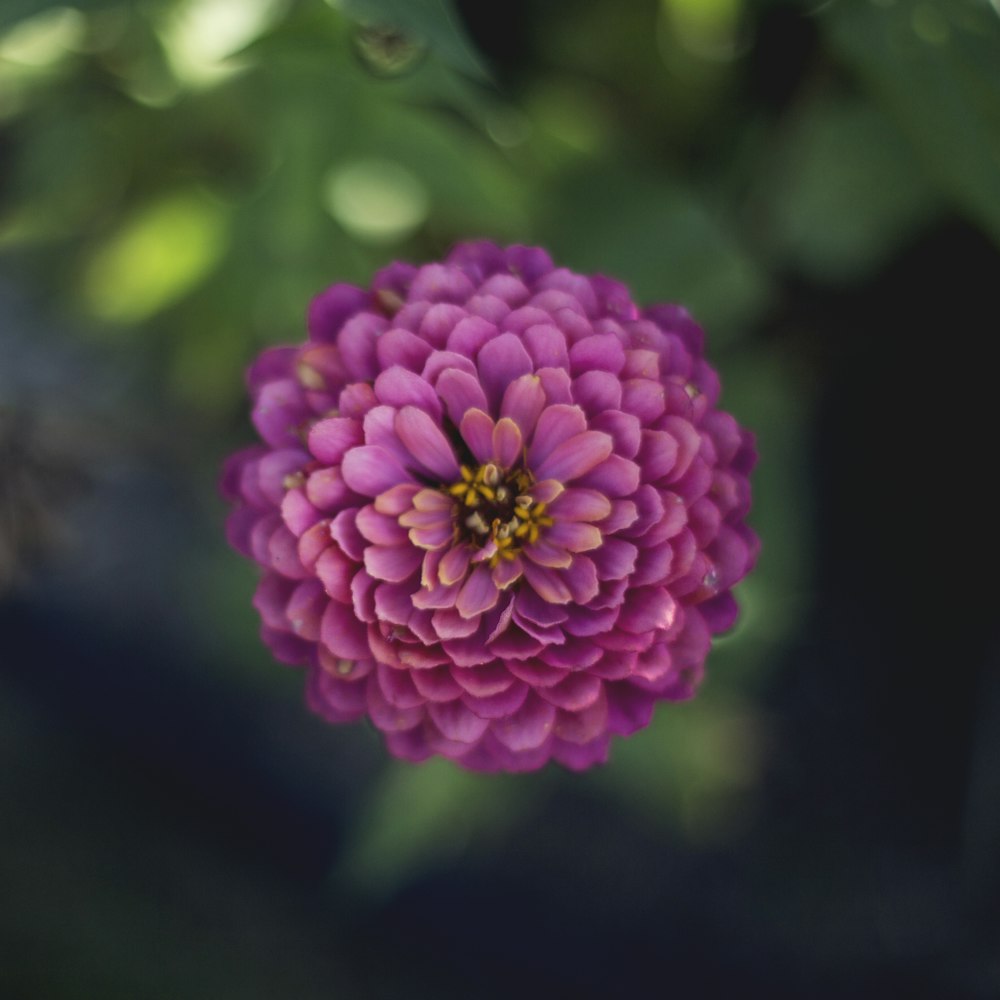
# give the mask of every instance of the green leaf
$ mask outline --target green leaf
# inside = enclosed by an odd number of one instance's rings
[[[1000,18],[985,0],[953,0],[946,2],[902,0],[890,5],[867,3],[839,3],[828,5],[822,18],[832,47],[855,72],[908,137],[928,171],[955,205],[1000,243]]]
[[[477,775],[460,769],[449,761],[435,758],[418,766],[392,763],[370,795],[366,806],[353,829],[335,875],[359,891],[376,895],[388,892],[432,864],[454,857],[474,842],[485,841],[506,831],[508,821],[521,818],[531,795],[540,787],[543,777]]]
[[[771,295],[767,277],[695,192],[676,179],[631,165],[593,162],[555,180],[544,196],[542,237],[558,260],[577,271],[606,273],[627,282],[641,305],[667,301],[678,302],[690,309],[716,342],[744,331],[760,316]]]
[[[341,0],[334,5],[341,7],[350,17],[378,26],[391,25],[425,42],[456,70],[480,79],[489,79],[489,74],[484,63],[475,48],[450,0]]]
[[[895,123],[875,106],[853,99],[823,97],[801,108],[776,157],[767,162],[767,202],[771,207],[770,230],[765,237],[778,256],[792,267],[819,281],[851,279],[866,273],[886,259],[918,226],[933,214],[940,199]]]

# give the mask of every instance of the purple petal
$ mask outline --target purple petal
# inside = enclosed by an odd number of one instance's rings
[[[553,604],[540,597],[532,588],[522,588],[517,593],[514,606],[514,615],[516,620],[525,619],[544,627],[562,623],[567,619],[568,615],[567,609],[559,605]]]
[[[531,372],[533,368],[532,361],[519,338],[511,333],[504,333],[484,344],[477,357],[477,365],[481,382],[486,392],[491,412],[498,412],[505,390],[517,378]]]
[[[321,638],[323,645],[335,655],[350,660],[366,658],[371,655],[368,643],[368,631],[366,626],[356,618],[351,607],[336,600],[329,601],[321,622]]]
[[[482,463],[489,462],[493,456],[493,434],[494,424],[492,419],[485,411],[478,409],[470,409],[464,415],[460,423],[460,434],[477,460]]]
[[[425,701],[413,684],[409,671],[392,667],[381,663],[377,663],[375,673],[379,687],[387,702],[397,708],[404,709],[409,709],[422,705]]]
[[[522,435],[517,423],[507,417],[503,417],[494,426],[492,436],[493,458],[503,468],[511,468],[521,458],[522,444]]]
[[[427,341],[420,338],[409,330],[396,328],[388,330],[377,338],[376,345],[376,355],[380,369],[387,369],[393,365],[398,364],[416,373],[421,372],[433,348]]]
[[[457,479],[459,475],[459,467],[451,445],[438,425],[425,411],[414,406],[405,406],[395,416],[395,430],[400,440],[409,450],[413,458],[427,470],[447,482]]]
[[[528,374],[515,379],[505,390],[500,410],[502,417],[508,417],[516,423],[520,429],[523,441],[529,440],[545,403],[545,395],[538,375]]]
[[[358,287],[347,284],[335,284],[312,299],[308,307],[307,322],[310,339],[319,342],[334,342],[345,321],[366,306],[368,302],[368,292]]]
[[[409,578],[422,565],[423,551],[408,545],[383,546],[373,545],[365,549],[364,556],[365,567],[369,574],[377,579],[393,582],[400,582]]]
[[[560,574],[549,568],[540,566],[528,560],[524,560],[524,577],[534,590],[543,600],[556,604],[565,604],[571,601],[573,597],[571,590]]]
[[[607,410],[618,411],[621,405],[622,391],[621,384],[617,377],[606,371],[594,370],[585,372],[574,379],[572,391],[574,401],[592,416]]]
[[[507,718],[495,721],[492,725],[492,733],[503,745],[514,751],[529,750],[539,746],[547,739],[552,730],[555,720],[555,711],[554,707],[532,692],[518,711]]]
[[[467,637],[475,633],[479,626],[479,617],[464,618],[454,608],[436,609],[432,618],[434,630],[440,639],[447,640]]]
[[[462,587],[456,602],[456,608],[463,617],[468,618],[478,615],[495,606],[499,598],[499,592],[493,582],[489,567],[483,564],[475,567]]]
[[[599,528],[589,523],[566,521],[557,521],[553,526],[547,529],[543,540],[558,548],[562,548],[571,552],[579,552],[597,549],[602,543],[602,534]]]
[[[315,572],[330,597],[346,605],[352,602],[351,582],[357,570],[356,564],[346,558],[337,546],[329,545],[317,560],[315,566]]]
[[[452,677],[449,666],[441,666],[413,671],[412,679],[417,690],[428,700],[438,702],[449,701],[461,695],[462,690]]]
[[[409,480],[409,476],[389,451],[382,446],[366,445],[349,450],[345,456],[341,467],[344,480],[350,488],[365,496],[375,497],[391,488]]]
[[[376,352],[376,341],[379,335],[389,327],[389,323],[384,317],[368,312],[364,312],[354,316],[345,323],[337,337],[337,344],[344,367],[353,379],[362,382],[368,382],[375,378],[378,371]]]
[[[648,482],[654,482],[668,475],[675,467],[679,449],[677,440],[667,432],[644,429],[642,433],[642,440],[638,460],[643,470],[643,478]]]
[[[523,566],[520,556],[515,556],[512,560],[502,559],[492,571],[493,581],[496,587],[502,590],[510,586],[520,578],[523,572]]]
[[[372,504],[368,504],[358,510],[355,523],[358,529],[365,539],[377,545],[388,546],[398,546],[405,545],[407,538],[407,532],[393,516],[379,513]]]
[[[462,303],[474,293],[475,289],[471,281],[459,268],[437,263],[431,263],[418,268],[410,286],[409,295],[410,301],[421,301]]]
[[[540,690],[540,695],[547,701],[559,708],[569,711],[578,712],[594,704],[602,694],[603,686],[599,679],[585,672],[578,671],[571,674],[555,685]]]
[[[358,421],[350,418],[336,417],[319,421],[311,428],[308,438],[309,451],[320,461],[331,465],[340,463],[345,453],[351,448],[362,444],[364,440],[361,425]]]
[[[615,538],[606,538],[600,548],[591,553],[590,557],[597,569],[599,578],[603,580],[612,580],[621,579],[632,573],[635,568],[638,551],[636,546],[624,540]]]
[[[543,461],[562,443],[585,432],[587,428],[586,417],[583,411],[576,405],[556,404],[548,407],[543,411],[538,419],[528,456],[529,467],[533,470],[537,470]]]
[[[621,341],[613,333],[586,337],[574,343],[570,350],[571,371],[575,375],[598,369],[617,375],[623,369],[625,362],[625,354]]]
[[[612,409],[598,414],[590,420],[590,429],[599,430],[611,435],[615,443],[615,453],[630,459],[634,458],[638,453],[641,441],[641,426],[638,418],[631,414]]]
[[[551,478],[564,482],[575,480],[584,475],[611,455],[613,444],[612,439],[604,433],[595,431],[587,431],[562,442],[537,466],[533,467],[538,478]]]
[[[375,380],[374,389],[376,396],[381,403],[400,409],[409,405],[415,406],[427,412],[436,418],[440,418],[441,414],[440,402],[433,388],[420,376],[398,364],[380,373]]]
[[[347,556],[358,561],[362,559],[366,543],[356,526],[356,509],[348,509],[340,512],[332,520],[330,526],[330,534]]]
[[[598,521],[608,516],[612,509],[611,504],[607,497],[594,490],[573,487],[567,489],[552,501],[549,512],[558,521]]]
[[[478,380],[468,373],[451,368],[442,372],[436,383],[436,391],[446,406],[448,414],[454,424],[459,425],[467,412],[474,409],[485,411],[488,405],[485,394]]]
[[[470,668],[455,668],[452,672],[455,681],[462,690],[476,697],[489,697],[507,690],[515,683],[515,679],[503,665],[497,663],[486,666]]]
[[[494,324],[475,316],[468,316],[456,324],[447,339],[447,349],[465,357],[475,357],[484,345],[497,337],[499,330]]]
[[[426,707],[418,705],[405,709],[391,705],[385,698],[373,672],[366,681],[369,718],[379,730],[389,733],[412,729],[420,724],[425,716]]]
[[[635,415],[643,425],[649,425],[665,412],[666,404],[666,391],[662,383],[649,379],[625,379],[622,384],[623,392],[622,409]]]
[[[460,582],[465,578],[470,563],[472,552],[466,545],[460,545],[453,548],[443,556],[438,567],[438,575],[441,583],[447,586]]]
[[[316,507],[310,503],[301,489],[291,489],[285,495],[281,503],[281,513],[284,523],[296,537],[300,537],[310,528],[322,519],[322,515]]]
[[[379,512],[397,517],[410,509],[420,488],[417,484],[408,482],[400,484],[378,495],[374,502],[375,509]]]
[[[581,477],[578,485],[595,489],[611,498],[630,496],[638,489],[640,480],[640,468],[636,463],[611,453],[605,460],[594,467]]]
[[[618,627],[633,634],[639,634],[658,629],[668,629],[673,622],[676,612],[676,604],[669,591],[661,587],[641,587],[630,592],[628,599],[619,616]]]
[[[540,323],[527,328],[523,335],[525,344],[534,362],[536,368],[569,368],[569,359],[566,338],[562,331],[550,323]]]
[[[540,566],[555,568],[565,568],[570,566],[572,562],[572,556],[566,549],[548,543],[549,529],[546,533],[546,537],[533,544],[526,546],[523,556]]]
[[[503,719],[515,712],[522,706],[529,692],[528,684],[516,679],[510,686],[493,694],[477,695],[467,693],[462,697],[463,702],[474,714],[484,719]],[[465,671],[461,668],[452,668],[452,675],[458,679]]]
[[[460,699],[445,703],[432,703],[428,705],[429,715],[439,730],[447,739],[463,743],[473,743],[479,739],[490,725],[489,721],[479,717],[469,710]]]

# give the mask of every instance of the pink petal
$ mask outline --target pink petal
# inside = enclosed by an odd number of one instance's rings
[[[374,578],[392,582],[400,582],[407,579],[420,568],[423,557],[423,551],[408,545],[385,546],[373,545],[365,549],[364,556],[365,568]]]
[[[395,416],[395,430],[401,441],[411,454],[424,468],[447,482],[457,479],[459,475],[459,467],[451,445],[440,428],[425,411],[413,406],[405,406]]]
[[[648,482],[654,482],[668,475],[675,467],[679,449],[677,440],[666,431],[642,430],[642,442],[639,453],[638,460],[643,470],[643,478]]]
[[[456,546],[443,556],[438,566],[438,577],[443,585],[448,586],[458,583],[464,579],[470,563],[472,552],[466,545]]]
[[[490,462],[493,456],[493,434],[494,424],[492,419],[485,411],[478,409],[470,409],[463,416],[460,423],[460,434],[477,460],[481,463]]]
[[[588,522],[597,521],[608,516],[612,511],[611,503],[605,495],[595,490],[573,487],[567,489],[552,501],[549,512],[558,521],[583,521]]]
[[[440,731],[447,739],[463,743],[473,743],[479,739],[489,726],[489,721],[475,715],[460,699],[451,702],[441,703],[432,702],[428,706],[428,711],[431,718]]]
[[[636,546],[624,540],[615,538],[606,538],[600,548],[591,553],[590,557],[597,569],[598,575],[602,580],[614,580],[621,579],[632,573],[635,568],[638,551]]]
[[[417,336],[409,330],[398,328],[388,330],[376,339],[376,354],[380,369],[387,369],[394,364],[398,364],[416,373],[421,372],[428,357],[432,350],[431,344]]]
[[[413,506],[416,495],[420,492],[420,487],[414,482],[401,483],[378,495],[374,501],[375,508],[379,513],[398,516],[402,514]]]
[[[568,675],[564,680],[548,688],[540,689],[539,693],[547,701],[559,708],[569,711],[577,712],[590,706],[600,697],[603,687],[601,680],[583,671],[578,671]]]
[[[310,338],[315,341],[328,342],[335,340],[344,322],[351,316],[363,309],[368,303],[368,292],[353,285],[339,283],[330,287],[312,299],[308,307],[307,322]]]
[[[507,417],[503,417],[494,426],[492,436],[493,459],[503,468],[510,468],[516,464],[521,457],[522,445],[522,437],[520,429],[514,421]]]
[[[441,404],[433,388],[420,376],[399,365],[395,365],[379,373],[374,382],[374,389],[376,396],[381,403],[400,409],[409,405],[415,406],[438,418],[441,414]]]
[[[632,591],[618,619],[618,626],[628,632],[638,634],[657,629],[665,629],[670,627],[676,614],[676,603],[668,591],[661,587],[643,587]]]
[[[467,637],[475,633],[479,626],[480,621],[478,617],[466,618],[453,608],[443,608],[435,611],[433,615],[433,628],[440,639],[447,640]]]
[[[368,631],[366,626],[356,618],[351,607],[336,600],[329,601],[321,622],[321,642],[336,656],[351,660],[369,657],[371,653],[368,643]]]
[[[603,536],[599,528],[589,523],[565,521],[557,521],[554,525],[547,529],[543,540],[552,546],[574,552],[588,551],[599,547],[602,543]]]
[[[498,412],[505,390],[515,379],[532,371],[533,364],[519,337],[512,333],[503,333],[484,344],[477,355],[477,365],[481,382],[486,392],[491,412]]]
[[[366,382],[374,379],[378,371],[375,346],[378,335],[386,330],[390,324],[384,317],[368,312],[363,312],[354,316],[345,323],[337,337],[337,343],[344,366],[351,376],[359,382]]]
[[[515,680],[507,688],[492,694],[476,695],[468,693],[463,696],[462,701],[474,714],[484,719],[501,719],[509,716],[522,706],[529,692],[529,686],[520,680]],[[461,676],[460,668],[453,668],[452,673],[455,677]]]
[[[514,751],[530,750],[540,746],[551,733],[555,720],[555,708],[532,692],[518,711],[507,718],[495,721],[492,725],[493,735],[505,746]]]
[[[414,670],[412,674],[413,683],[417,690],[428,700],[437,702],[450,701],[462,694],[462,690],[452,677],[449,666],[439,666],[425,669]]]
[[[592,416],[607,411],[619,411],[622,393],[620,381],[613,375],[606,371],[586,371],[573,380],[573,400]]]
[[[545,403],[545,395],[538,375],[527,374],[517,378],[506,388],[501,405],[500,412],[503,417],[508,417],[519,426],[523,440],[528,441],[535,427],[536,423]]]
[[[493,582],[497,588],[503,590],[510,586],[520,578],[523,572],[523,565],[520,557],[516,556],[511,560],[502,559],[493,570]]]
[[[499,592],[493,582],[491,573],[488,566],[480,564],[472,571],[462,588],[456,601],[456,608],[463,617],[471,618],[495,606],[499,598]]]
[[[358,529],[365,539],[377,545],[388,546],[406,545],[407,537],[407,532],[400,524],[397,518],[384,514],[379,513],[372,504],[368,504],[358,510],[355,522]]]
[[[528,456],[529,465],[539,479],[537,471],[542,462],[562,443],[586,431],[587,425],[585,415],[581,407],[563,404],[558,404],[547,407],[538,419]]]
[[[318,559],[315,565],[315,573],[324,586],[327,594],[336,600],[346,604],[352,602],[351,582],[357,570],[356,564],[346,558],[336,545],[329,545]]]
[[[574,480],[584,475],[611,455],[613,444],[612,439],[605,433],[594,431],[587,431],[560,443],[539,465],[533,467],[538,478],[552,478],[564,482]]]
[[[523,333],[525,344],[537,368],[548,367],[567,368],[569,364],[569,356],[567,348],[566,338],[562,331],[550,323],[543,322],[529,327]]]
[[[543,600],[556,604],[565,604],[573,599],[572,592],[560,574],[552,569],[540,566],[528,560],[524,560],[524,577],[534,590]]]
[[[379,687],[386,701],[391,705],[400,709],[410,709],[424,704],[424,699],[416,689],[411,679],[409,671],[377,663],[376,668],[376,676]]]
[[[639,485],[640,477],[640,467],[634,462],[611,453],[607,458],[588,471],[577,485],[595,489],[611,498],[633,495]]]
[[[346,454],[341,467],[344,480],[350,488],[365,496],[375,497],[395,486],[409,480],[409,475],[399,464],[393,455],[381,446],[364,445],[353,449]]]
[[[486,697],[498,694],[510,688],[516,682],[513,676],[502,664],[492,664],[487,666],[468,668],[455,668],[451,671],[455,681],[463,691],[477,697]]]
[[[331,465],[340,463],[348,450],[363,443],[362,425],[356,420],[343,417],[335,417],[318,421],[310,430],[308,438],[309,451],[320,461]]]
[[[572,555],[565,548],[549,543],[548,539],[552,529],[547,529],[546,536],[535,543],[525,547],[524,556],[533,563],[539,566],[555,568],[566,568],[572,564]]]
[[[455,425],[459,425],[467,411],[475,409],[485,411],[488,405],[485,394],[477,378],[463,371],[451,368],[442,372],[436,382],[435,387],[438,395],[444,403],[450,418]]]

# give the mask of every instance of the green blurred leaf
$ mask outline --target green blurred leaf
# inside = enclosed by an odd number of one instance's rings
[[[361,891],[377,894],[388,892],[413,875],[444,858],[454,857],[474,840],[484,841],[503,832],[508,822],[520,817],[543,777],[484,776],[461,770],[449,761],[434,759],[415,767],[407,764],[391,764],[369,796],[367,805],[355,825],[339,865],[338,876]]]
[[[72,4],[64,0],[5,0],[0,7],[0,31],[4,31],[19,22],[41,15],[56,8],[72,8],[85,13],[90,10],[108,6],[107,0],[73,0]]]
[[[822,17],[832,45],[898,123],[929,171],[949,198],[1000,244],[1000,18],[985,0],[903,0],[894,4],[838,3],[827,6]]]
[[[490,75],[472,43],[452,3],[448,0],[340,0],[337,4],[349,15],[364,22],[377,25],[391,25],[424,41],[455,69],[479,79],[487,79]]]
[[[556,179],[542,198],[543,236],[557,258],[572,269],[609,274],[627,282],[641,304],[675,300],[689,308],[717,341],[746,330],[760,315],[771,295],[766,273],[742,251],[741,247],[692,190],[673,178],[625,165],[596,162]]]
[[[822,97],[802,107],[775,160],[768,163],[767,202],[772,206],[768,239],[782,260],[818,281],[849,279],[862,275],[887,258],[922,223],[934,213],[939,199],[920,164],[914,162],[911,148],[892,120],[874,106],[856,100]]]

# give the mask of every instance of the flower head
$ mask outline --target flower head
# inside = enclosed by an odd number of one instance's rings
[[[377,274],[370,290],[337,284],[312,301],[306,344],[265,350],[248,372],[255,424],[263,443],[234,455],[226,464],[222,490],[234,506],[227,525],[230,542],[264,570],[255,597],[264,639],[280,661],[307,666],[309,705],[332,722],[369,717],[395,755],[416,761],[438,753],[476,770],[529,770],[553,759],[578,770],[605,759],[610,737],[646,726],[656,701],[690,698],[701,678],[712,635],[731,626],[738,610],[730,590],[756,559],[757,539],[745,523],[755,454],[752,436],[716,405],[720,383],[703,356],[703,334],[683,309],[668,304],[640,311],[621,283],[556,268],[543,249],[459,244],[441,264],[394,264]]]

